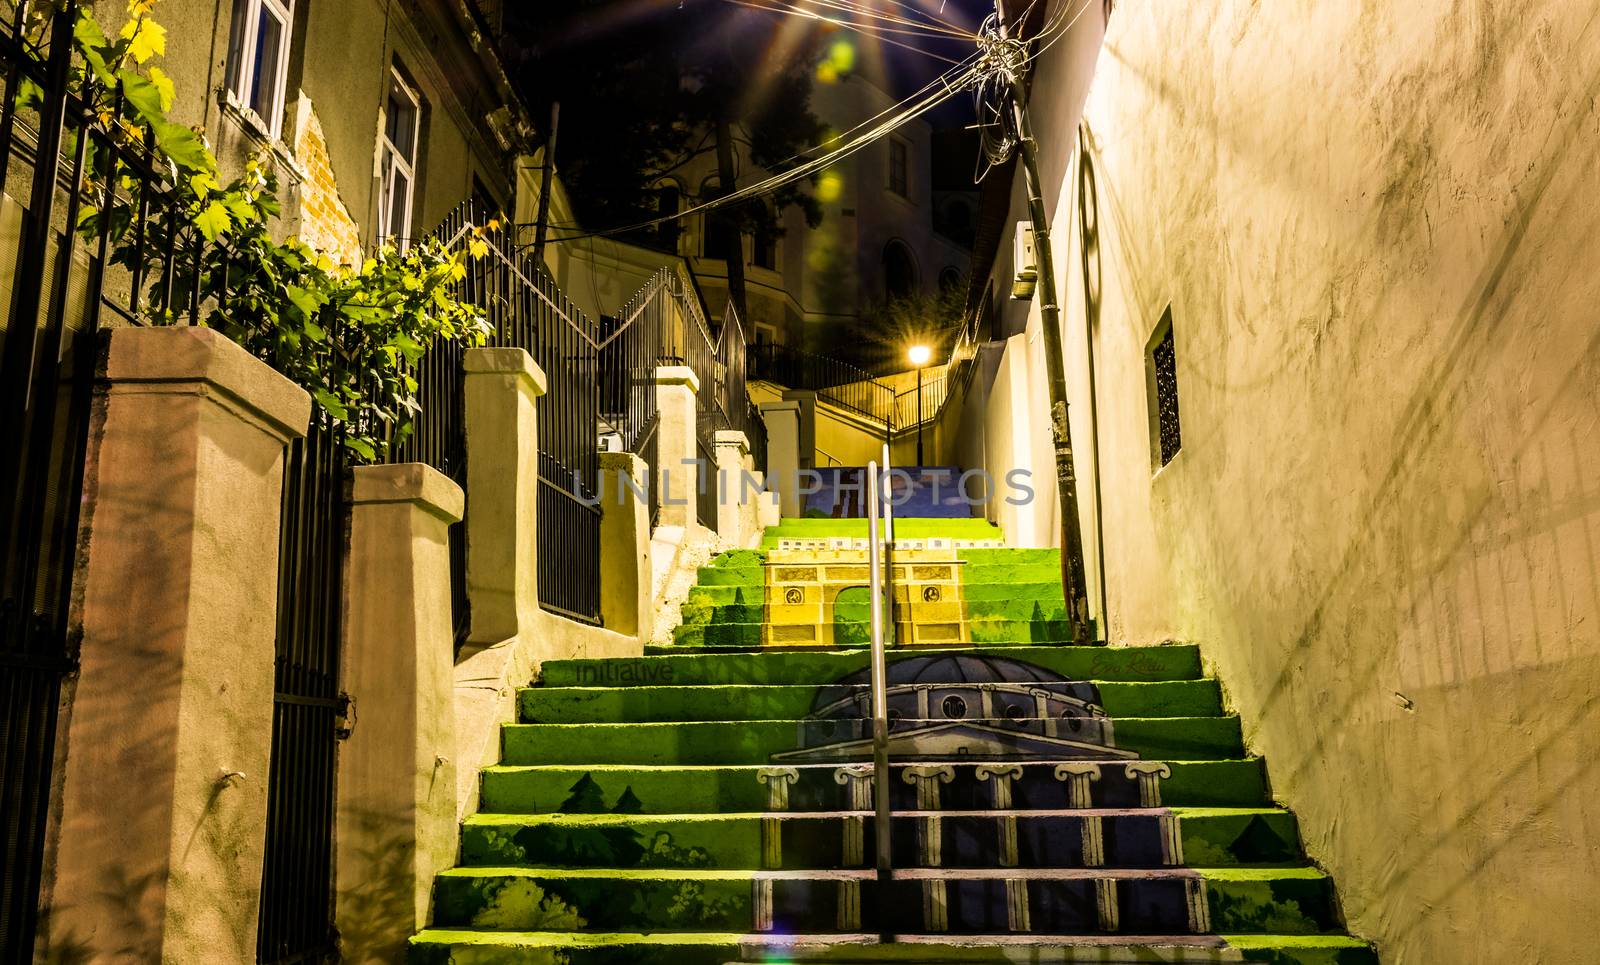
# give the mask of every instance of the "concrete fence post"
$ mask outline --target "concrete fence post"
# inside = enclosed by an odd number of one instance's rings
[[[693,369],[686,366],[662,366],[654,370],[659,418],[657,451],[659,465],[650,469],[657,474],[660,485],[660,512],[658,525],[690,528],[696,519],[697,473],[693,463],[697,457],[695,400],[701,382]]]
[[[800,448],[800,403],[795,401],[782,401],[761,404],[760,410],[768,431],[767,462],[766,471],[772,487],[778,494],[781,515],[785,517],[799,517],[802,510],[798,476],[802,464]]]
[[[607,630],[649,641],[653,628],[653,612],[651,601],[650,513],[648,499],[647,465],[639,456],[626,452],[604,452],[599,454],[603,514],[601,520],[600,552],[602,621]]]
[[[468,643],[484,647],[510,639],[534,627],[540,614],[536,568],[538,473],[537,399],[546,393],[546,375],[522,348],[478,348],[465,351],[464,367],[467,458],[466,489],[472,505],[467,520],[467,578],[471,625]]]
[[[100,381],[86,474],[87,563],[83,577],[81,662],[66,735],[53,879],[47,886],[47,937],[50,960],[254,963],[273,714],[279,534],[285,445],[307,430],[310,403],[307,394],[214,330],[202,328],[127,328],[111,332]]]
[[[434,875],[453,864],[457,854],[455,743],[453,700],[454,657],[447,527],[462,518],[464,499],[460,486],[425,464],[358,467],[352,473],[350,537],[341,682],[351,699],[354,725],[338,756],[335,909],[344,962],[388,963],[404,960],[407,939],[427,923]]]
[[[730,547],[743,547],[750,529],[746,505],[756,497],[753,493],[747,493],[743,480],[750,454],[748,439],[742,431],[722,430],[716,433],[714,442],[717,501],[717,521],[718,533],[724,544]]]

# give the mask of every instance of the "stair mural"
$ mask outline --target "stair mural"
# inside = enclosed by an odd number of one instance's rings
[[[787,591],[827,586],[827,567],[857,567],[849,543],[866,535],[859,520],[788,520],[768,532],[761,551],[725,553],[703,571],[674,644],[636,659],[553,661],[519,698],[519,722],[503,729],[502,763],[483,772],[481,811],[463,824],[461,865],[439,876],[432,928],[413,939],[416,964],[727,965],[750,962],[913,963],[1260,963],[1264,965],[1377,965],[1370,947],[1340,931],[1331,880],[1305,860],[1293,815],[1270,802],[1263,762],[1244,753],[1238,719],[1224,712],[1217,682],[1202,676],[1196,647],[1102,648],[1065,646],[1055,553],[990,546],[1000,533],[979,520],[901,520],[896,539],[924,542],[896,555],[896,565],[941,567],[920,585],[959,588],[961,647],[899,645],[889,655],[893,879],[877,879],[864,598],[835,600],[829,613]],[[775,644],[770,633],[777,605],[813,609],[786,624],[817,630],[815,642]],[[904,616],[921,592],[914,580],[896,590],[902,640],[919,639],[921,619]],[[817,569],[810,578],[778,579],[778,567]],[[951,623],[949,607],[925,611],[929,623]]]

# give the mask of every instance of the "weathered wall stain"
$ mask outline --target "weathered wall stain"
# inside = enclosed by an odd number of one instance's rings
[[[1586,963],[1600,860],[1600,771],[1591,736],[1600,726],[1600,360],[1600,285],[1591,242],[1600,232],[1600,12],[1590,5],[1458,0],[1416,5],[1235,2],[1120,7],[1112,18],[1086,111],[1102,280],[1095,304],[1105,536],[1113,638],[1137,643],[1172,637],[1202,641],[1246,720],[1252,747],[1271,755],[1274,793],[1301,813],[1311,853],[1335,871],[1353,931],[1378,939],[1386,961]],[[1168,302],[1176,320],[1184,450],[1152,479],[1143,347]],[[1069,277],[1067,346],[1084,345],[1082,279]],[[1076,131],[1044,129],[1040,134],[1065,152]],[[1065,224],[1077,202],[1067,186],[1056,215]]]

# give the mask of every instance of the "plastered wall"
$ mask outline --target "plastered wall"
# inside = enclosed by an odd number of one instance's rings
[[[1094,324],[1111,626],[1115,640],[1144,643],[1171,637],[1200,641],[1244,718],[1250,746],[1271,756],[1273,792],[1299,813],[1311,854],[1335,872],[1352,930],[1379,943],[1385,963],[1592,963],[1600,886],[1600,366],[1600,11],[1591,3],[1520,0],[1376,4],[1239,1],[1192,4],[1121,2],[1112,16],[1086,109],[1095,192],[1082,194],[1070,166],[1053,201],[1064,278],[1074,398],[1085,398],[1084,324]],[[1153,473],[1144,359],[1147,340],[1169,302],[1175,319],[1183,451]],[[1072,129],[1045,130],[1052,157],[1069,157]]]

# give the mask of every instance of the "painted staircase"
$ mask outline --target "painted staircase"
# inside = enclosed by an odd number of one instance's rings
[[[461,864],[438,878],[433,927],[413,939],[414,964],[713,965],[750,962],[908,963],[1251,962],[1275,965],[1377,965],[1371,948],[1341,932],[1331,881],[1303,857],[1294,816],[1269,800],[1264,763],[1244,752],[1238,719],[1224,712],[1217,682],[1203,677],[1196,647],[1092,648],[1066,646],[1055,553],[984,546],[1001,535],[982,520],[899,520],[898,540],[952,540],[908,553],[907,574],[931,581],[901,590],[906,601],[931,603],[937,621],[955,615],[960,647],[901,647],[890,654],[893,879],[881,883],[872,867],[875,850],[863,601],[844,580],[829,590],[825,567],[852,565],[847,539],[866,536],[861,520],[787,520],[767,533],[761,551],[725,553],[702,571],[674,644],[636,659],[553,661],[520,697],[520,722],[504,727],[502,763],[483,772],[481,811],[463,824]],[[784,618],[799,628],[813,603],[824,607],[829,647],[755,650]],[[916,554],[955,566],[958,579],[941,583],[937,565]],[[796,561],[816,562],[810,583]]]

